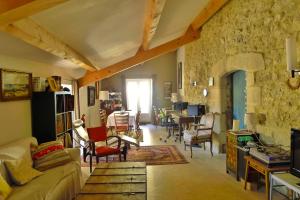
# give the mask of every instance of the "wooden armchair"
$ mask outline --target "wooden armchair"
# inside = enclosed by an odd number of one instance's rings
[[[107,136],[107,130],[106,126],[103,126],[99,127],[87,128],[88,135],[89,137],[89,141],[92,146],[92,155],[94,155],[96,156],[96,160],[97,164],[99,161],[99,157],[106,157],[106,162],[108,162],[108,156],[111,155],[119,155],[119,161],[121,161],[121,152],[122,154],[121,147],[121,138],[118,136]],[[108,140],[111,138],[117,138],[117,145],[115,146],[109,146],[108,144]],[[100,146],[99,143],[99,142],[102,142]],[[105,145],[104,143],[105,141]],[[98,142],[98,146],[97,144]]]
[[[86,157],[90,155],[90,173],[92,170],[92,156],[96,156],[96,160],[98,164],[99,160],[99,157],[106,157],[106,161],[109,161],[108,160],[107,156],[116,154],[119,155],[119,159],[121,162],[121,154],[124,154],[124,159],[126,159],[126,155],[127,151],[126,147],[121,150],[121,138],[117,136],[112,136],[108,137],[107,134],[107,130],[105,126],[92,128],[88,128],[87,131],[83,128],[83,121],[79,119],[73,122],[74,130],[76,136],[75,140],[83,149],[83,159],[85,163],[86,161]],[[112,146],[107,143],[108,139],[113,138],[113,137],[117,139],[117,145]],[[102,142],[102,145],[99,145],[99,142]],[[105,142],[104,146],[103,142]]]
[[[212,147],[212,135],[214,123],[214,114],[212,113],[206,113],[208,114],[202,116],[200,121],[201,122],[199,123],[203,125],[197,126],[196,130],[185,130],[184,133],[183,137],[184,141],[184,147],[186,151],[186,146],[190,146],[191,154],[191,159],[192,157],[192,149],[193,145],[195,145],[203,143],[204,145],[204,151],[205,149],[205,142],[210,142],[210,151],[212,156],[213,156]]]

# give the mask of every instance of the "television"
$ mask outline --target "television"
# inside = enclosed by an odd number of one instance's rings
[[[290,169],[290,173],[300,178],[300,130],[292,128],[291,131],[291,160]]]
[[[205,113],[205,105],[202,105],[198,104],[196,105],[188,105],[187,109],[188,111],[188,115],[191,116],[197,116],[204,115]]]

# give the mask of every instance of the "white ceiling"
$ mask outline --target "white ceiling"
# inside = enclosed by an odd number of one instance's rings
[[[145,12],[147,4],[147,0],[71,0],[57,6],[41,12],[30,17],[36,22],[88,59],[94,65],[99,68],[105,67],[135,55],[142,43],[144,24]],[[150,48],[157,46],[183,35],[193,20],[200,12],[209,0],[167,0],[164,8],[155,34],[150,44]],[[73,63],[57,57],[49,53],[29,45],[5,33],[0,33],[0,54],[19,57],[38,61],[53,65],[65,67],[78,68]]]

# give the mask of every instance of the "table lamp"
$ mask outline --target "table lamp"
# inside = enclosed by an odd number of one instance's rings
[[[101,108],[102,106],[106,108],[107,106],[107,102],[109,99],[109,91],[99,91],[99,99],[101,102]]]
[[[178,94],[176,93],[171,93],[171,102],[175,103],[176,102],[178,101]]]

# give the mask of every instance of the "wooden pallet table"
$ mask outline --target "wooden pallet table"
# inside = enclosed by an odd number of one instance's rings
[[[102,163],[96,166],[95,170],[94,170],[79,194],[76,199],[79,200],[91,200],[89,199],[98,200],[137,200],[147,200],[147,173],[146,166],[145,162],[112,162],[110,163]]]

